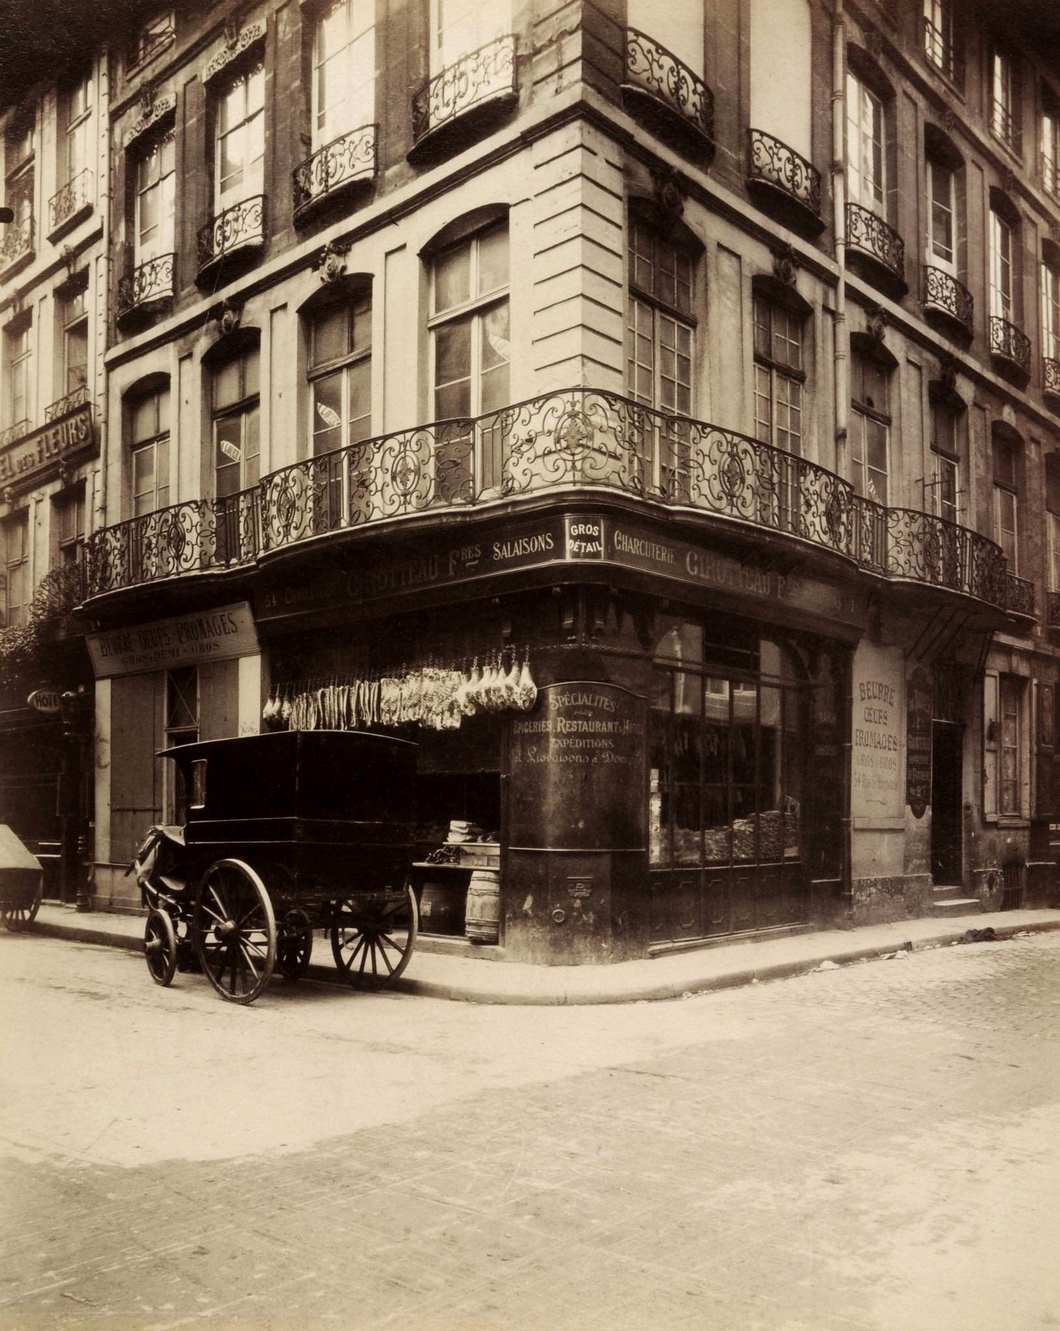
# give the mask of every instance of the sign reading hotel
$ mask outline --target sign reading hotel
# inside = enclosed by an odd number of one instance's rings
[[[863,642],[855,653],[853,687],[852,746],[852,814],[856,817],[901,817],[904,805],[904,792],[900,783],[902,771],[902,723],[904,719],[904,688],[892,655]]]
[[[32,479],[39,479],[40,474],[57,467],[60,463],[88,449],[94,442],[92,405],[85,403],[61,419],[24,436],[0,451],[0,485],[15,484]]]
[[[220,608],[88,636],[86,640],[96,678],[140,673],[225,660],[256,653],[258,649],[256,632],[249,604],[242,602]]]

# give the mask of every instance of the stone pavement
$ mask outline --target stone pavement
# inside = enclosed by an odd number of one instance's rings
[[[1060,909],[1038,909],[975,914],[961,917],[911,919],[848,930],[821,930],[779,937],[720,942],[692,950],[612,964],[551,967],[493,960],[465,953],[431,951],[429,940],[415,951],[406,972],[393,988],[416,995],[480,1003],[533,1005],[602,1004],[676,998],[804,973],[826,963],[841,964],[960,941],[969,929],[993,929],[1000,938],[1020,932],[1060,929]],[[142,945],[143,918],[136,916],[74,911],[63,906],[43,905],[35,927],[38,934],[137,950]],[[337,980],[328,941],[317,934],[308,978],[326,981]]]

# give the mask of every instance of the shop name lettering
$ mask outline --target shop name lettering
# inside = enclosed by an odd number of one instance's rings
[[[9,482],[41,468],[86,444],[91,438],[91,408],[85,405],[74,415],[19,441],[0,455],[0,482]]]
[[[172,651],[202,644],[208,650],[217,639],[239,632],[239,628],[232,614],[216,614],[165,626],[126,631],[100,639],[99,650],[102,658],[149,652]]]
[[[632,719],[612,717],[606,719],[595,716],[592,712],[616,713],[615,699],[583,690],[556,695],[554,702],[558,714],[549,717],[513,722],[513,735],[541,737],[542,743],[525,743],[521,755],[527,765],[553,763],[630,765],[632,758],[629,748],[640,732]],[[559,708],[579,709],[580,715],[558,715]]]
[[[671,545],[634,535],[616,527],[612,538],[616,555],[683,572],[691,579],[715,587],[729,588],[751,594],[767,597],[785,597],[788,593],[788,580],[782,575],[743,565],[708,551]]]
[[[855,724],[853,735],[855,761],[853,778],[855,785],[867,790],[881,787],[888,777],[897,775],[900,744],[898,736],[890,730],[892,710],[896,707],[897,693],[895,686],[879,680],[860,681],[857,686],[857,700],[860,707],[860,725]]]

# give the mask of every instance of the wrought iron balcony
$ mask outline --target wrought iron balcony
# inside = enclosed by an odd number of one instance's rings
[[[950,589],[1005,609],[1012,595],[1001,548],[980,534],[915,510],[891,509],[857,495],[849,482],[811,461],[710,423],[658,412],[609,392],[576,388],[532,399],[484,416],[443,421],[382,436],[278,469],[250,488],[228,498],[188,501],[99,530],[89,540],[87,590],[89,597],[185,575],[253,566],[264,555],[327,536],[411,519],[447,515],[575,490],[617,495],[669,511],[714,516],[835,554],[870,574]]]
[[[45,410],[45,422],[50,423],[60,419],[77,408],[90,403],[90,398],[87,385],[80,385],[69,393],[49,405]]]
[[[335,195],[356,183],[369,183],[375,176],[377,125],[369,124],[338,137],[322,147],[293,171],[293,202],[296,215],[303,214],[319,201]]]
[[[968,289],[948,272],[932,265],[924,265],[923,274],[924,279],[923,302],[925,313],[935,313],[946,317],[969,334],[973,331],[974,315],[974,299]]]
[[[53,195],[49,201],[49,235],[72,222],[76,217],[91,210],[94,200],[94,176],[91,170],[86,168],[75,175]]]
[[[1060,398],[1060,361],[1046,356],[1043,360],[1043,391],[1053,397]]]
[[[1044,152],[1041,154],[1040,181],[1043,189],[1055,199],[1060,200],[1060,161],[1056,156]]]
[[[510,34],[495,39],[447,67],[416,91],[412,100],[412,128],[414,144],[418,144],[428,135],[458,120],[471,111],[499,102],[506,105],[517,96],[516,69],[516,38]]]
[[[32,426],[28,419],[23,418],[0,431],[0,450],[31,432]]]
[[[900,282],[904,282],[904,243],[899,233],[875,213],[855,203],[846,203],[846,243],[848,248],[867,256]]]
[[[31,214],[7,225],[0,241],[0,271],[32,255],[34,242],[34,220]]]
[[[998,100],[991,98],[990,107],[990,128],[993,135],[1017,155],[1022,153],[1022,127],[1017,109],[1007,107]]]
[[[925,16],[922,20],[923,47],[929,61],[942,73],[945,78],[958,87],[963,87],[965,73],[963,56],[952,36],[949,36],[937,27]]]
[[[816,218],[820,218],[822,197],[821,175],[810,162],[780,140],[761,130],[750,128],[749,133],[749,179],[771,186],[781,191],[809,210]]]
[[[1006,591],[1005,608],[1012,614],[1027,618],[1036,618],[1034,583],[1030,580],[1005,570],[1005,587]]]
[[[223,210],[198,231],[198,248],[199,276],[216,264],[239,252],[261,249],[265,243],[266,201],[265,196],[257,194]]]
[[[1031,350],[1030,340],[1017,326],[1001,316],[991,315],[989,325],[991,354],[1022,374],[1028,374],[1030,370]]]
[[[690,128],[695,136],[694,147],[713,149],[714,129],[714,101],[712,92],[703,80],[683,61],[648,35],[633,28],[627,28],[625,42],[625,63],[622,89],[624,96],[643,112],[653,128],[662,133],[675,130],[684,138]]]
[[[119,278],[117,298],[117,316],[122,319],[159,301],[171,300],[175,293],[174,273],[175,269],[175,254],[169,253],[153,257],[138,265],[131,272]]]
[[[1051,629],[1060,629],[1060,592],[1054,591],[1048,592],[1047,607],[1047,626]]]

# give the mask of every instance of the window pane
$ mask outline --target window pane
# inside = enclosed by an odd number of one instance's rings
[[[131,437],[133,442],[140,442],[153,436],[159,430],[158,409],[158,395],[150,394],[135,401],[132,408],[131,428]]]
[[[369,437],[371,432],[371,360],[363,359],[350,366],[347,372],[349,387],[349,442],[354,443],[359,442]]]
[[[240,389],[240,360],[232,359],[217,366],[214,371],[213,380],[213,402],[215,407],[223,407],[238,401],[242,395]]]
[[[507,301],[485,312],[482,317],[481,358],[482,369],[485,370],[510,360],[509,307]]]
[[[342,384],[342,372],[338,371],[313,381],[312,389],[313,399],[313,443],[314,453],[319,454],[340,447],[342,442],[341,432],[343,403]]]
[[[312,363],[316,365],[330,362],[344,356],[347,351],[348,329],[348,313],[344,307],[333,307],[316,316],[312,325]]]
[[[435,416],[438,421],[457,417],[465,417],[471,414],[470,397],[470,380],[464,380],[445,387],[439,387],[435,393]]]
[[[439,312],[459,304],[468,299],[470,295],[470,246],[466,243],[438,256],[434,265],[435,286],[434,291],[434,311]]]
[[[444,325],[435,330],[435,379],[438,386],[469,377],[471,365],[471,318],[467,317]]]
[[[479,266],[478,287],[478,294],[486,294],[508,284],[509,272],[508,247],[508,233],[507,226],[502,226],[481,235],[478,242],[478,262]]]

